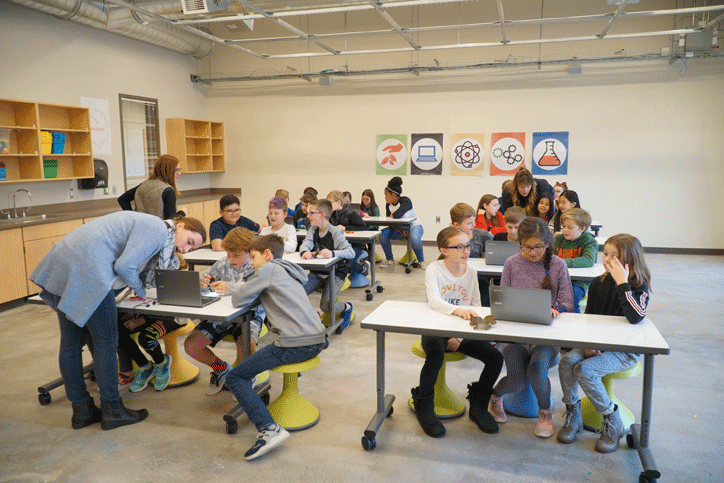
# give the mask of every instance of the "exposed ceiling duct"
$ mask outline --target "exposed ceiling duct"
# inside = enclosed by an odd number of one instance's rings
[[[209,56],[213,51],[215,42],[204,36],[202,32],[186,26],[177,26],[167,22],[151,22],[149,17],[127,8],[115,7],[106,2],[87,0],[10,0],[14,3],[56,16],[61,19],[70,20],[104,30],[122,35],[189,55],[199,59]],[[143,10],[159,15],[182,14],[182,5],[180,0],[169,0],[164,2],[155,2],[139,5]]]

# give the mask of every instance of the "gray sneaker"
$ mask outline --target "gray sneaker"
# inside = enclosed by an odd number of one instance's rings
[[[610,415],[604,415],[602,435],[601,436],[596,443],[595,447],[596,451],[603,453],[610,453],[616,451],[618,448],[620,439],[624,433],[624,429],[617,404]]]
[[[225,383],[225,379],[228,374],[230,370],[230,367],[227,363],[226,369],[219,373],[212,371],[209,385],[205,393],[206,395],[210,396],[219,393],[222,389]]]
[[[283,442],[289,437],[289,433],[282,427],[276,424],[274,429],[266,429],[257,434],[257,439],[254,445],[246,452],[244,456],[246,460],[252,460],[265,454]]]

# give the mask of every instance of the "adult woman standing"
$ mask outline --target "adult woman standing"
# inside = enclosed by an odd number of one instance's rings
[[[132,210],[131,201],[135,201],[135,211],[151,214],[163,219],[173,219],[177,213],[176,199],[178,192],[176,185],[176,180],[181,173],[180,163],[176,157],[167,154],[160,156],[154,166],[152,173],[146,181],[122,194],[117,200],[123,210]]]
[[[103,429],[111,429],[142,421],[149,413],[145,410],[134,411],[125,408],[119,395],[116,354],[118,339],[117,314],[115,294],[126,285],[140,296],[145,296],[145,283],[152,283],[153,268],[168,268],[175,259],[174,252],[184,253],[202,245],[206,236],[204,226],[195,218],[182,218],[165,221],[147,214],[122,211],[101,217],[74,230],[54,245],[37,266],[29,279],[41,287],[40,297],[57,312],[60,328],[59,365],[67,396],[73,407],[72,428],[79,429],[99,421]],[[94,349],[94,370],[100,393],[101,409],[97,408],[87,390],[83,376],[81,349],[88,333],[92,338]]]
[[[538,202],[540,194],[544,192],[548,192],[553,196],[554,190],[547,181],[541,178],[533,178],[531,172],[522,166],[515,175],[511,183],[506,183],[502,193],[502,199],[500,211],[504,214],[509,207],[516,206],[524,208],[528,216],[534,216],[536,205]]]

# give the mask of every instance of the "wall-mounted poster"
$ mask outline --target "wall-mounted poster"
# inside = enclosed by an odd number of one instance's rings
[[[80,97],[80,106],[89,108],[92,146],[94,155],[112,155],[110,115],[109,102],[107,99],[101,99]]]
[[[443,133],[435,133],[433,134],[411,134],[411,150],[410,154],[411,168],[411,174],[416,175],[438,175],[442,174],[443,144]]]
[[[376,166],[376,174],[385,176],[398,175],[407,175],[407,134],[397,135],[386,134],[388,135],[377,135]]]
[[[491,169],[490,174],[495,175],[510,176],[514,175],[525,162],[525,132],[509,132],[507,133],[492,133],[491,138]]]
[[[473,134],[452,134],[451,137],[452,148],[450,154],[450,174],[461,176],[480,176],[484,175],[484,134],[479,133]]]
[[[568,160],[569,132],[548,132],[546,133],[533,133],[533,155],[532,174],[555,175],[567,175]]]

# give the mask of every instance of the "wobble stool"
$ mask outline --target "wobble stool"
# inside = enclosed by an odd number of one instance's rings
[[[200,371],[198,367],[193,364],[182,357],[178,351],[177,338],[186,335],[195,329],[195,325],[191,320],[185,325],[161,337],[164,343],[165,353],[173,358],[170,370],[171,378],[168,387],[174,387],[181,386],[193,383],[198,377]]]
[[[614,380],[619,379],[628,379],[639,375],[642,371],[641,363],[638,363],[627,369],[618,372],[605,375],[601,379],[609,397],[618,407],[623,425],[626,432],[630,431],[630,427],[635,421],[635,417],[631,410],[624,405],[614,394]],[[584,427],[586,430],[594,432],[601,432],[603,425],[603,416],[596,411],[593,406],[588,397],[581,400],[581,411]]]
[[[282,392],[277,398],[268,405],[268,409],[275,422],[290,431],[306,429],[312,426],[318,422],[320,414],[316,407],[303,397],[298,391],[298,374],[312,369],[321,363],[319,357],[315,356],[305,361],[279,366],[271,370],[284,374],[284,380]]]
[[[434,393],[435,413],[440,419],[449,419],[461,416],[465,413],[465,405],[450,389],[446,384],[445,375],[447,362],[459,361],[467,358],[464,354],[456,352],[445,352],[444,356],[444,360],[439,372],[435,385]],[[422,348],[421,341],[417,341],[412,347],[411,350],[414,354],[422,358],[426,358],[426,354]],[[413,400],[410,397],[408,404],[411,410],[415,411]]]

